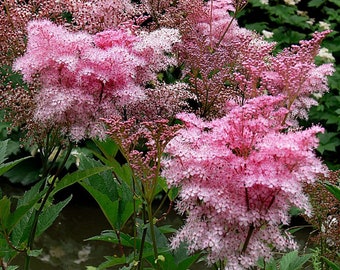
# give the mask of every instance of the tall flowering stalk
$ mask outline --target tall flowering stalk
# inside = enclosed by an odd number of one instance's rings
[[[27,28],[28,40],[25,54],[17,59],[13,66],[14,70],[22,73],[24,82],[35,86],[27,96],[28,102],[30,119],[22,119],[30,135],[37,135],[34,141],[40,146],[40,152],[44,161],[44,171],[41,180],[48,188],[40,203],[39,208],[33,215],[33,221],[28,242],[28,249],[32,249],[39,217],[52,193],[58,180],[59,174],[66,162],[75,143],[86,138],[102,138],[106,136],[104,124],[100,119],[122,115],[126,115],[126,108],[145,99],[145,85],[156,78],[157,72],[176,62],[169,56],[173,43],[178,41],[178,31],[174,29],[161,29],[150,32],[139,31],[137,36],[129,27],[117,27],[94,34],[83,32],[72,32],[65,27],[53,23],[47,20],[36,20],[30,22]],[[151,206],[157,184],[159,172],[160,166],[160,154],[164,148],[158,148],[157,157],[151,158],[155,153],[150,150],[147,155],[151,159],[143,160],[141,155],[137,155],[133,160],[140,160],[141,164],[130,163],[139,167],[135,170],[144,174],[147,170],[142,166],[147,164],[151,174],[155,171],[150,183],[144,182],[143,189],[148,206],[147,212],[151,221],[153,216]],[[60,156],[64,146],[63,141],[68,143],[67,153],[56,174],[52,176],[49,161],[52,152],[56,153],[52,163]],[[16,106],[17,102],[12,98],[7,104],[6,109],[10,110]],[[25,270],[30,268],[30,256],[26,257]],[[166,133],[158,131],[160,141]],[[151,169],[153,161],[157,165],[155,170]],[[158,43],[150,42],[157,36]],[[157,258],[157,248],[155,244],[155,258]],[[153,222],[149,227],[153,231]]]
[[[171,139],[175,136],[175,132],[180,128],[178,125],[170,126],[167,119],[160,119],[149,122],[137,122],[132,118],[126,121],[118,118],[112,118],[104,120],[108,127],[108,134],[118,145],[120,151],[131,168],[133,177],[131,187],[136,198],[140,198],[143,202],[142,209],[142,214],[144,222],[144,227],[140,246],[138,252],[135,249],[135,257],[138,253],[138,257],[134,260],[139,261],[138,269],[142,269],[142,262],[144,246],[147,230],[147,225],[149,226],[153,249],[155,264],[159,267],[157,263],[159,252],[157,248],[155,229],[155,225],[157,221],[156,212],[153,208],[153,204],[155,197],[159,192],[161,176],[161,163],[165,147]],[[134,238],[137,239],[136,230]],[[135,214],[137,214],[137,209],[135,209]],[[158,209],[162,208],[161,204]],[[136,223],[136,219],[133,221]]]
[[[305,210],[308,215],[311,209],[302,188],[305,183],[313,183],[319,173],[326,174],[327,170],[313,152],[317,145],[316,134],[323,131],[318,126],[305,130],[299,130],[297,118],[306,116],[306,112],[315,101],[309,96],[314,93],[322,93],[327,91],[327,78],[334,70],[332,65],[326,64],[318,67],[314,63],[321,41],[329,32],[315,33],[312,39],[286,49],[277,55],[273,55],[274,43],[265,42],[261,37],[250,31],[240,28],[232,17],[226,11],[236,11],[234,2],[212,1],[204,4],[199,1],[194,11],[189,13],[182,27],[183,43],[179,44],[179,59],[183,62],[191,91],[197,96],[199,107],[195,114],[179,114],[178,118],[184,122],[185,126],[169,144],[165,150],[171,158],[164,159],[163,176],[167,178],[169,185],[181,188],[177,211],[187,215],[186,223],[172,240],[172,247],[178,247],[181,242],[188,242],[190,252],[201,250],[208,250],[208,262],[219,263],[219,268],[230,269],[245,269],[254,266],[259,258],[270,259],[273,249],[282,250],[296,247],[293,238],[280,232],[279,225],[289,223],[288,209],[293,205]]]

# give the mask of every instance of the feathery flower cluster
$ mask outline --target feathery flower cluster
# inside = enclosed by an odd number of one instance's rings
[[[163,175],[171,186],[181,186],[180,199],[177,206],[179,211],[188,215],[185,225],[174,238],[172,242],[173,247],[177,247],[181,241],[187,241],[191,252],[204,249],[209,250],[209,260],[211,263],[227,259],[227,269],[240,269],[255,265],[259,257],[269,258],[271,254],[270,244],[280,250],[295,247],[291,238],[280,233],[278,226],[289,222],[288,209],[293,205],[310,212],[308,198],[302,193],[303,183],[312,183],[317,173],[327,172],[319,159],[315,157],[312,150],[317,146],[316,133],[321,132],[322,128],[316,127],[303,131],[289,131],[282,133],[282,121],[288,111],[282,107],[282,97],[263,96],[251,99],[242,106],[230,106],[226,116],[207,122],[191,114],[179,114],[178,116],[185,124],[186,128],[179,131],[176,137],[168,144],[166,151],[172,157],[163,161],[164,168]]]
[[[291,111],[291,116],[288,122],[297,125],[294,122],[294,118],[307,118],[307,112],[311,106],[317,104],[315,100],[311,98],[311,94],[322,94],[328,90],[327,81],[327,76],[332,74],[334,70],[333,64],[329,63],[318,66],[315,65],[314,60],[320,49],[320,43],[330,31],[325,31],[318,33],[314,33],[312,40],[301,41],[299,46],[292,46],[291,48],[285,49],[275,57],[272,57],[269,71],[263,76],[263,84],[270,94],[275,95],[281,94],[286,96],[286,107]]]
[[[31,82],[37,74],[42,87],[36,98],[35,120],[47,126],[52,125],[63,128],[65,133],[69,133],[72,139],[79,140],[86,136],[103,136],[103,128],[99,118],[117,114],[117,109],[144,98],[143,83],[154,78],[154,72],[158,71],[168,64],[172,63],[172,60],[166,61],[165,56],[161,65],[153,59],[172,50],[170,42],[176,42],[178,38],[177,31],[171,30],[172,37],[160,34],[158,35],[159,43],[149,47],[148,39],[153,33],[139,37],[132,34],[123,29],[109,30],[92,35],[84,32],[71,32],[46,20],[30,22],[28,26],[28,43],[25,55],[17,59],[14,65],[14,69],[22,72],[25,81]]]

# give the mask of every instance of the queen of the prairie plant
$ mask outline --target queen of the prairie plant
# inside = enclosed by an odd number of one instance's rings
[[[282,105],[282,97],[263,96],[249,100],[242,106],[230,106],[227,116],[207,122],[192,114],[181,114],[177,116],[185,123],[185,128],[179,131],[176,137],[168,144],[166,151],[171,158],[165,159],[163,175],[168,181],[169,185],[181,187],[180,197],[177,207],[180,213],[187,214],[186,222],[172,241],[172,246],[177,247],[182,240],[188,243],[190,252],[206,249],[210,263],[221,261],[226,263],[225,269],[244,269],[254,265],[260,257],[270,258],[272,249],[283,250],[296,247],[291,237],[280,232],[279,225],[289,223],[288,209],[294,205],[310,213],[308,199],[303,192],[303,183],[312,183],[317,173],[325,173],[326,169],[318,158],[314,156],[313,150],[317,145],[316,133],[321,132],[322,128],[316,127],[302,131],[291,131],[281,132],[283,120],[288,112]]]
[[[109,134],[118,144],[141,184],[141,190],[149,190],[148,205],[151,206],[160,171],[160,160],[165,146],[174,135],[176,128],[169,127],[167,118],[186,107],[185,98],[194,99],[197,104],[196,114],[177,114],[185,126],[170,142],[166,149],[170,159],[165,159],[163,173],[170,186],[181,187],[178,210],[189,214],[186,223],[173,240],[174,248],[182,241],[188,241],[190,251],[207,250],[209,262],[223,261],[228,269],[246,268],[254,265],[259,257],[269,258],[273,247],[280,250],[296,246],[291,238],[280,233],[279,225],[289,223],[287,212],[291,205],[310,211],[308,201],[302,190],[303,183],[313,183],[316,174],[326,172],[320,161],[314,156],[313,150],[317,145],[315,134],[323,130],[317,126],[306,130],[292,130],[293,121],[311,106],[310,94],[327,91],[326,76],[333,72],[331,64],[316,66],[313,61],[326,32],[315,34],[312,39],[287,49],[276,55],[272,54],[275,44],[267,42],[259,35],[238,26],[236,16],[246,5],[244,0],[226,1],[178,0],[169,5],[164,1],[142,1],[152,21],[150,28],[146,30],[133,24],[143,12],[133,10],[130,1],[72,1],[73,23],[65,27],[46,20],[32,21],[28,27],[28,40],[26,53],[15,62],[14,69],[22,72],[25,82],[37,82],[38,87],[32,92],[29,104],[33,121],[43,129],[60,128],[64,134],[75,140],[104,134],[103,117],[109,127]],[[172,56],[177,56],[183,71],[183,79],[187,84],[177,83],[166,85],[160,82],[154,83],[158,72],[177,62]],[[141,138],[145,140],[146,151],[137,151]],[[92,15],[87,12],[87,4],[95,10]],[[85,32],[71,32],[72,27],[80,28]],[[128,119],[133,114],[138,120]],[[172,28],[162,28],[163,23]],[[177,28],[182,35],[180,41]]]

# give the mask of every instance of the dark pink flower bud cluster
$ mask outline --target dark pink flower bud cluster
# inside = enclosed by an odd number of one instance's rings
[[[84,30],[90,33],[94,34],[117,26],[126,23],[126,21],[130,20],[133,15],[137,15],[136,10],[133,4],[128,0],[72,0],[71,5],[70,11],[72,14],[72,22],[75,28],[79,30]]]
[[[14,59],[23,53],[26,45],[26,40],[27,34],[26,29],[27,23],[31,20],[46,18],[53,20],[56,23],[66,23],[66,19],[63,15],[65,11],[71,10],[73,1],[63,0],[41,0],[27,1],[5,0],[0,2],[0,63],[3,64],[11,65]]]
[[[317,145],[316,133],[321,132],[321,128],[315,127],[302,131],[282,131],[283,127],[281,123],[288,111],[283,106],[283,97],[261,96],[248,101],[242,106],[237,105],[229,106],[229,111],[226,116],[207,122],[192,114],[179,114],[178,116],[186,125],[168,145],[165,151],[172,157],[164,160],[163,176],[168,180],[169,185],[181,187],[180,198],[177,206],[179,211],[188,215],[186,222],[172,242],[173,247],[177,247],[181,241],[188,242],[190,252],[207,249],[210,263],[227,260],[227,269],[242,269],[255,265],[259,257],[270,258],[273,246],[280,250],[294,247],[294,241],[288,236],[283,236],[278,228],[279,224],[288,224],[289,220],[288,209],[294,205],[310,213],[308,199],[303,192],[303,183],[312,183],[318,173],[325,173],[326,169],[312,151]]]
[[[156,190],[160,175],[161,167],[161,162],[165,147],[168,143],[175,135],[180,126],[178,125],[170,126],[167,119],[160,119],[151,121],[137,122],[134,118],[124,121],[118,117],[112,117],[109,119],[104,119],[104,121],[108,126],[107,134],[117,143],[121,152],[130,166],[133,172],[139,191],[150,203],[156,194]]]

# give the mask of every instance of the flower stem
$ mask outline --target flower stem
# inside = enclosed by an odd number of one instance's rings
[[[32,250],[35,236],[37,230],[39,217],[43,210],[54,188],[54,186],[62,169],[65,165],[71,153],[72,149],[73,148],[71,143],[70,142],[69,146],[67,154],[66,154],[62,163],[58,169],[52,180],[52,182],[50,183],[46,193],[42,199],[39,207],[38,210],[34,211],[33,216],[34,214],[32,226],[28,240],[27,244],[28,250]],[[26,253],[25,264],[24,269],[27,270],[31,269],[30,268],[30,256]]]
[[[246,239],[243,246],[241,253],[244,254],[247,248],[250,241],[252,235],[255,229],[254,225],[252,223],[249,227]]]
[[[156,240],[155,233],[154,223],[151,203],[148,203],[147,206],[148,218],[149,220],[150,232],[153,246],[154,256],[156,264],[156,269],[159,269],[159,266],[157,261],[158,257],[158,253],[157,244]]]

